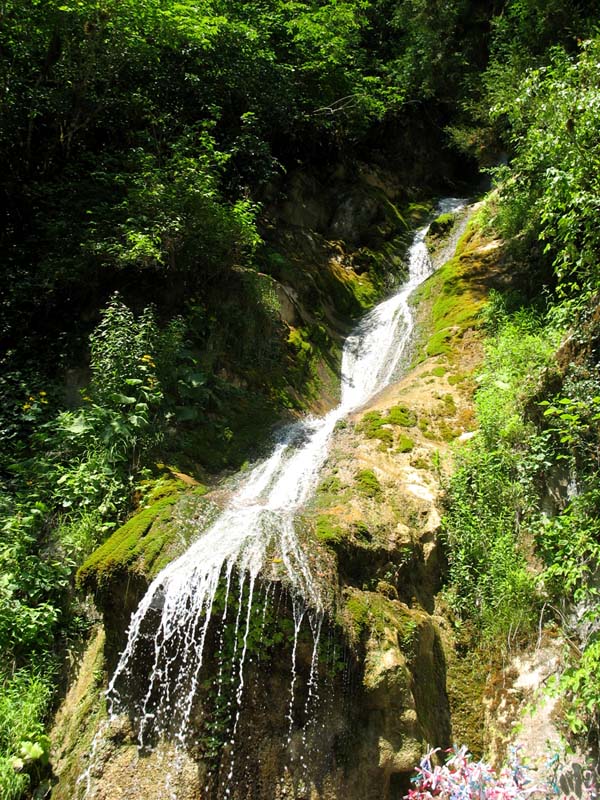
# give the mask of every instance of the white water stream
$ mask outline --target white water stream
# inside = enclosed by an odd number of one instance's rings
[[[242,481],[226,509],[180,558],[171,563],[153,580],[130,623],[127,643],[107,691],[110,713],[114,716],[127,708],[127,698],[119,696],[131,679],[140,682],[140,664],[151,664],[142,680],[145,690],[139,706],[139,744],[144,747],[168,729],[182,745],[186,739],[203,664],[206,659],[205,646],[217,590],[225,584],[225,610],[218,613],[226,617],[234,570],[239,579],[238,611],[226,620],[236,628],[234,663],[228,666],[236,686],[233,702],[231,741],[233,745],[242,706],[245,662],[253,596],[260,571],[276,553],[284,581],[294,602],[294,659],[301,621],[309,610],[315,644],[310,682],[315,680],[317,646],[322,617],[322,601],[306,555],[295,532],[294,517],[314,492],[336,422],[361,406],[396,376],[412,336],[414,321],[408,298],[433,269],[424,241],[428,226],[417,231],[409,252],[409,276],[398,292],[368,313],[347,340],[343,350],[341,403],[322,418],[309,417],[285,429],[269,458],[255,466]],[[440,202],[437,213],[459,210],[465,202],[451,197]],[[291,735],[294,686],[297,678],[293,662],[289,719]],[[233,756],[224,782],[232,781],[235,767]],[[221,692],[221,662],[218,691]],[[86,775],[89,793],[90,774]]]

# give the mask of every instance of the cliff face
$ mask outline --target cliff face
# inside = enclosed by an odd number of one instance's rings
[[[187,732],[176,748],[170,731],[164,730],[140,751],[137,745],[140,705],[138,678],[152,667],[151,635],[146,657],[117,689],[129,701],[109,721],[99,689],[112,672],[124,643],[130,616],[154,575],[189,543],[227,500],[227,488],[209,492],[182,479],[165,482],[140,511],[89,559],[80,572],[80,584],[94,594],[104,616],[104,634],[94,640],[55,724],[53,764],[59,780],[52,794],[57,799],[131,797],[226,798],[261,800],[289,797],[317,800],[399,798],[406,792],[410,775],[426,745],[448,746],[452,739],[449,703],[446,690],[447,625],[435,607],[445,562],[439,541],[441,474],[450,468],[449,442],[472,435],[471,375],[481,356],[476,320],[490,283],[499,278],[493,268],[495,248],[472,230],[463,236],[456,255],[418,293],[420,338],[414,343],[413,368],[353,417],[339,421],[316,495],[297,520],[297,528],[317,573],[326,605],[322,616],[309,608],[302,619],[280,572],[277,554],[259,577],[252,607],[244,606],[244,591],[226,607],[218,599],[207,632],[202,680],[198,680]],[[248,620],[243,669],[237,670],[238,630],[233,640],[221,621],[225,613],[239,620],[241,612]]]

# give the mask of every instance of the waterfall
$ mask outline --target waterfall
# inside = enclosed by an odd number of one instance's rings
[[[428,225],[417,231],[409,251],[409,276],[398,291],[367,314],[348,338],[343,350],[340,404],[322,418],[309,417],[288,427],[281,434],[270,456],[254,467],[242,480],[227,507],[184,553],[159,573],[149,587],[129,625],[128,640],[107,690],[109,713],[113,716],[130,707],[131,698],[124,695],[132,683],[141,688],[135,711],[140,748],[149,748],[165,733],[182,746],[186,744],[196,697],[202,682],[202,668],[210,654],[207,644],[218,616],[221,631],[212,642],[222,651],[225,626],[233,627],[233,642],[229,662],[219,656],[216,696],[221,699],[225,681],[233,690],[229,696],[230,727],[222,790],[226,797],[236,769],[234,743],[243,706],[245,670],[253,609],[262,615],[263,627],[269,596],[267,589],[260,604],[256,600],[259,574],[277,562],[279,579],[293,602],[293,645],[288,718],[292,736],[294,695],[297,679],[295,659],[300,628],[305,618],[309,620],[314,643],[308,691],[307,710],[315,693],[317,650],[324,605],[308,554],[303,550],[293,524],[297,513],[314,492],[336,423],[350,412],[357,409],[398,375],[415,325],[408,298],[433,269],[424,241]],[[463,201],[452,198],[439,202],[438,213],[461,209]],[[86,776],[89,792],[91,776]]]

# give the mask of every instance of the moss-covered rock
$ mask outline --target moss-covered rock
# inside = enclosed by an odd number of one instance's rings
[[[355,638],[364,643],[364,658],[361,741],[358,751],[359,761],[368,772],[374,762],[397,784],[404,785],[427,741],[449,744],[451,732],[447,698],[445,692],[445,661],[437,629],[430,617],[420,609],[411,608],[380,591],[366,592],[353,589],[348,591],[345,602],[345,610]]]
[[[414,440],[409,437],[404,435],[400,435],[398,439],[397,446],[397,453],[406,453],[411,452],[414,447]]]
[[[429,244],[440,238],[448,235],[458,220],[455,213],[450,212],[441,214],[434,220],[430,224],[427,236],[428,245]]]
[[[104,652],[105,638],[103,629],[97,629],[91,636],[86,648],[78,661],[76,673],[54,722],[50,735],[52,744],[50,756],[53,772],[60,777],[59,783],[52,789],[52,797],[56,800],[70,800],[78,796],[77,783],[86,766],[86,760],[93,748],[93,741],[101,725],[105,724],[107,716],[103,691],[106,679]]]
[[[199,484],[191,488],[182,480],[163,480],[147,495],[144,506],[139,509],[86,560],[77,573],[77,584],[83,591],[94,594],[95,600],[104,617],[106,636],[105,653],[109,670],[114,668],[119,653],[125,642],[126,631],[131,617],[153,577],[171,561],[185,551],[202,524],[207,524],[214,515],[216,508],[205,496],[207,488]]]
[[[417,347],[417,360],[440,355],[449,355],[453,348],[453,342],[460,339],[467,330],[479,328],[482,323],[481,312],[486,304],[489,291],[496,281],[502,279],[496,244],[485,239],[480,230],[478,219],[473,218],[459,242],[454,256],[440,267],[413,295],[413,302],[418,303],[421,309],[421,319],[430,318],[422,326]]]
[[[169,523],[172,517],[172,508],[178,501],[180,492],[187,488],[183,482],[174,480],[160,486],[156,492],[149,495],[146,506],[140,509],[106,541],[88,557],[77,573],[77,584],[86,591],[93,592],[107,588],[110,584],[122,578],[125,573],[134,569],[149,578],[158,571],[157,562],[164,549],[175,533]]]
[[[380,497],[382,490],[381,485],[373,470],[368,469],[364,469],[358,471],[355,475],[355,480],[358,491],[359,491],[366,496],[375,499]]]

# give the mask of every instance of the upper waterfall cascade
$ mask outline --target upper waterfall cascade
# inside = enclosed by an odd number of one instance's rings
[[[130,699],[124,696],[130,677],[143,684],[138,706],[140,746],[146,747],[167,729],[176,740],[184,744],[201,678],[202,668],[208,656],[207,639],[219,586],[219,617],[235,628],[234,663],[227,666],[234,678],[231,741],[235,738],[243,697],[250,613],[259,575],[276,552],[282,579],[293,601],[296,642],[302,619],[309,618],[315,644],[310,680],[315,681],[318,639],[324,611],[318,584],[294,527],[295,516],[315,490],[336,423],[399,376],[413,332],[414,318],[408,299],[417,286],[431,274],[433,267],[425,242],[428,225],[416,231],[409,253],[409,277],[397,292],[368,313],[346,340],[342,357],[341,400],[338,406],[321,418],[309,417],[290,426],[281,433],[270,456],[252,468],[241,480],[227,507],[209,527],[203,531],[185,553],[160,572],[152,582],[130,622],[127,642],[107,691],[110,715],[119,715]],[[450,197],[439,202],[438,213],[460,210],[466,201]],[[141,678],[136,667],[141,656],[149,667]],[[234,755],[224,781],[234,777]],[[296,677],[292,663],[292,701]],[[290,701],[290,731],[292,724],[292,705]]]

